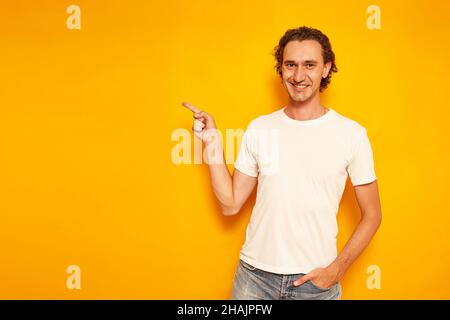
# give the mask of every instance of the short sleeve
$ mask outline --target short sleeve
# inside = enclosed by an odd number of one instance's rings
[[[374,167],[374,163],[373,154],[370,142],[366,130],[363,126],[360,132],[359,137],[357,140],[356,147],[353,148],[353,154],[347,168],[347,171],[350,177],[353,186],[370,183],[376,180],[376,176]]]
[[[256,151],[256,137],[255,130],[252,125],[252,122],[250,122],[243,136],[237,158],[234,164],[234,167],[243,173],[249,176],[256,177],[258,176],[258,165]]]

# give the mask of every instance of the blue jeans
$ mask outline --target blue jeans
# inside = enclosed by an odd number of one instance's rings
[[[269,272],[256,268],[240,259],[234,278],[231,300],[340,300],[342,295],[342,289],[339,282],[327,289],[318,287],[313,282],[308,281],[299,286],[294,286],[292,283],[305,273],[283,275]]]

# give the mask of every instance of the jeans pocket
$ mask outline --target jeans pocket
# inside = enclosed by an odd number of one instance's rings
[[[320,291],[324,292],[330,290],[335,286],[333,285],[329,288],[324,288],[320,287],[317,285],[311,280],[307,281],[311,284],[311,286]]]
[[[249,264],[242,260],[240,260],[241,265],[246,269],[252,271],[256,270],[257,268]]]

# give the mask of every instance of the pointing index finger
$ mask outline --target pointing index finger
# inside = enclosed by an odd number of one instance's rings
[[[183,102],[182,105],[190,110],[195,113],[197,113],[201,111],[202,110],[200,110],[194,106],[190,104],[187,102]]]

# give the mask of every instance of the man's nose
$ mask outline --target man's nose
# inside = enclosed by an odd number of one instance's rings
[[[297,84],[305,79],[305,72],[301,66],[299,66],[299,67],[295,69],[294,75],[294,79]]]

